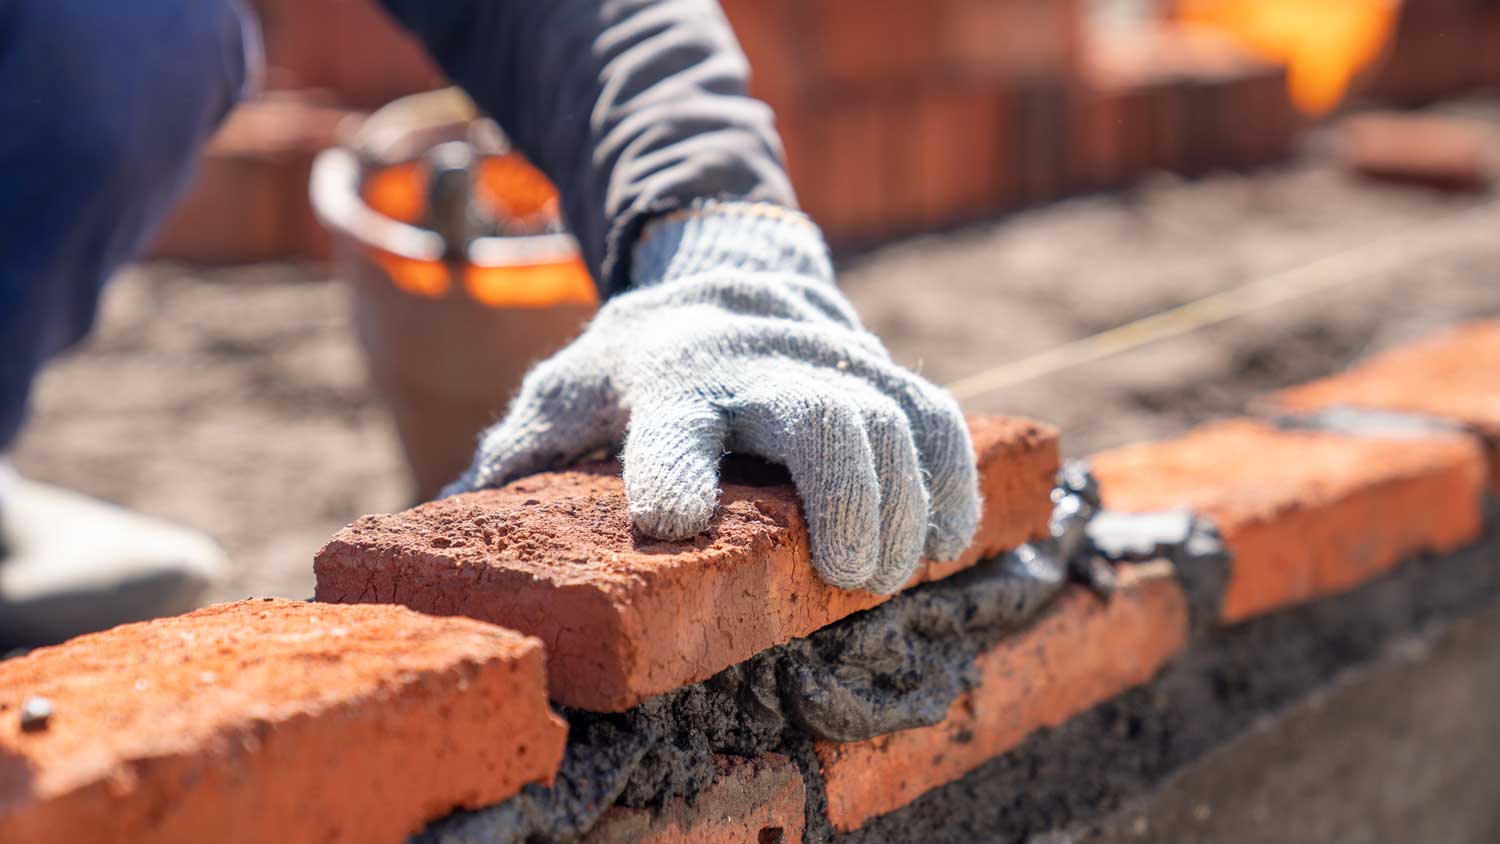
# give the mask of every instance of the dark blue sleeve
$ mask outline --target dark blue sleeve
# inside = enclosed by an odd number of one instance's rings
[[[391,13],[422,40],[446,73],[501,125],[520,150],[559,186],[567,219],[605,296],[626,287],[631,249],[642,225],[654,216],[703,197],[730,197],[796,205],[783,165],[770,109],[747,94],[748,65],[716,0],[382,0]]]

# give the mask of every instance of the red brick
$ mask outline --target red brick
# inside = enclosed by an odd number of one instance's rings
[[[1341,125],[1342,154],[1346,166],[1354,172],[1376,179],[1419,184],[1450,190],[1479,190],[1486,187],[1490,179],[1486,132],[1473,123],[1454,118],[1388,113],[1367,113],[1348,118]]]
[[[1056,199],[1069,191],[1069,155],[1067,145],[1071,112],[1069,105],[1070,92],[1061,83],[1038,80],[1020,86],[1011,100],[1010,145],[1016,197],[1022,202],[1039,203]]]
[[[814,110],[799,108],[777,108],[776,113],[777,130],[783,145],[788,176],[791,179],[800,207],[821,224],[825,226],[821,177],[824,172],[822,160],[828,153],[820,138],[821,118]]]
[[[818,81],[840,86],[870,87],[878,83],[919,80],[942,67],[939,32],[940,18],[929,4],[907,0],[805,0],[811,9],[810,25],[815,36]]]
[[[917,229],[957,222],[999,209],[1015,202],[1014,190],[1007,178],[1014,151],[1008,124],[1010,98],[1003,87],[988,85],[950,86],[930,93],[921,100],[915,122],[905,137],[913,148],[905,157],[911,175],[902,181],[911,197],[902,203],[904,210],[903,223]]]
[[[1090,41],[1085,53],[1084,72],[1088,93],[1101,113],[1097,115],[1098,123],[1085,127],[1084,131],[1113,131],[1119,139],[1107,145],[1113,148],[1109,167],[1100,170],[1114,174],[1120,181],[1127,181],[1153,168],[1175,166],[1178,139],[1175,125],[1174,92],[1166,62],[1157,55],[1157,38],[1136,34],[1111,34]],[[1104,158],[1096,149],[1107,146],[1098,139],[1086,139],[1088,151],[1085,158],[1093,169]]]
[[[1473,0],[1407,0],[1399,4],[1400,11],[1382,60],[1371,73],[1370,90],[1378,97],[1411,103],[1428,101],[1473,84],[1482,76],[1484,55],[1494,52],[1494,44],[1485,42],[1483,12]]]
[[[376,0],[254,0],[262,21],[266,49],[267,81],[271,88],[326,88],[336,92],[341,105],[372,109],[401,96],[446,86],[445,78],[419,41],[394,22]]]
[[[1500,353],[1500,321],[1475,322],[1422,341],[1381,354],[1347,372],[1286,390],[1269,397],[1269,408],[1285,412],[1306,412],[1338,407],[1348,407],[1422,414],[1458,422],[1472,429],[1484,439],[1490,457],[1490,489],[1500,489]]]
[[[1078,72],[1083,25],[1081,3],[1076,0],[937,0],[927,4],[916,4],[941,17],[941,45],[947,64],[963,73],[1007,81],[1018,79],[1045,79],[1051,81],[1071,78]]]
[[[398,602],[429,613],[469,615],[538,636],[547,644],[552,698],[571,707],[620,712],[648,697],[704,679],[771,646],[809,634],[845,616],[883,602],[882,596],[833,588],[819,580],[809,560],[805,523],[792,487],[724,484],[719,512],[708,532],[685,543],[658,542],[636,535],[630,527],[618,465],[590,464],[568,471],[533,476],[500,489],[452,497],[394,515],[364,517],[337,535],[316,557],[317,597],[330,602]],[[1050,507],[1048,497],[1058,458],[1056,430],[1028,421],[996,418],[971,419],[987,505],[976,542],[957,561],[926,564],[912,582],[947,576],[987,556],[1044,534]]]
[[[1462,435],[1380,437],[1282,430],[1251,420],[1234,420],[1205,426],[1174,440],[1129,446],[1098,455],[1091,460],[1107,507],[1132,512],[1187,507],[1214,520],[1233,555],[1233,571],[1221,615],[1226,622],[1238,621],[1281,607],[1348,590],[1387,571],[1411,554],[1454,550],[1478,537],[1484,465],[1478,444]]]
[[[1237,167],[1253,167],[1284,158],[1290,154],[1295,140],[1307,121],[1293,102],[1289,93],[1287,68],[1283,66],[1265,66],[1259,71],[1249,72],[1234,78],[1220,118],[1218,139],[1230,152],[1228,163]]]
[[[1058,726],[1073,716],[1150,679],[1186,643],[1188,626],[1187,602],[1167,563],[1122,568],[1118,591],[1105,602],[1080,587],[1072,587],[1035,625],[1006,639],[978,658],[979,686],[954,701],[944,722],[851,744],[819,742],[815,745],[826,786],[830,822],[841,832],[856,829],[871,818],[901,808],[929,790],[958,779],[987,761],[1014,748],[1036,729]]]
[[[1474,57],[1477,63],[1475,70],[1478,81],[1482,84],[1489,85],[1500,84],[1500,49],[1479,50]],[[1482,13],[1475,37],[1479,44],[1500,45],[1500,5],[1492,4],[1490,9]]]
[[[810,39],[804,4],[801,0],[721,0],[721,5],[751,66],[750,94],[779,108],[792,106],[812,84],[809,56],[811,52],[807,43]]]
[[[389,606],[334,606],[266,599],[216,606],[177,618],[122,626],[0,664],[0,837],[9,842],[320,842],[396,842],[457,807],[476,808],[511,797],[526,782],[550,782],[561,759],[567,727],[547,708],[541,644],[532,638],[466,619],[437,619]],[[55,712],[44,730],[22,731],[17,710],[34,695],[50,699]]]
[[[355,114],[299,95],[280,94],[269,98],[250,101],[237,108],[205,148],[193,184],[169,217],[149,252],[154,257],[205,263],[239,263],[299,256],[320,258],[327,254],[327,236],[312,212],[307,187],[315,154],[337,143],[340,125]]]
[[[1086,103],[1076,169],[1096,180],[1113,178],[1119,182],[1152,167],[1197,174],[1216,168],[1257,165],[1284,154],[1301,123],[1285,89],[1286,68],[1256,58],[1223,37],[1195,27],[1166,25],[1105,34],[1091,41],[1085,53]],[[1119,140],[1097,137],[1112,122]]]
[[[1144,120],[1143,98],[1131,91],[1113,86],[1086,86],[1070,100],[1073,112],[1070,118],[1071,132],[1069,138],[1070,158],[1069,177],[1072,187],[1088,190],[1119,186],[1145,169],[1147,156],[1140,152],[1145,143],[1141,139],[1146,132],[1140,127]]]
[[[900,199],[903,139],[911,124],[915,101],[908,96],[887,95],[873,98],[848,97],[820,106],[809,105],[794,114],[781,113],[789,150],[791,172],[803,207],[835,245],[859,242],[891,231]]]
[[[616,807],[609,810],[583,840],[581,844],[800,844],[804,838],[805,786],[797,767],[784,756],[770,754],[753,760],[724,756],[715,757],[717,772],[714,782],[691,803],[677,798],[659,811]]]

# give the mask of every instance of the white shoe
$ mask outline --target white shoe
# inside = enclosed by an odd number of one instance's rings
[[[0,653],[7,647],[56,643],[80,634],[129,622],[182,613],[196,607],[208,587],[225,575],[228,560],[217,544],[202,533],[156,520],[66,490],[22,479],[0,461]]]

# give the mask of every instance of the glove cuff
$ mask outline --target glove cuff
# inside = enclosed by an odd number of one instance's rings
[[[631,287],[649,287],[714,270],[733,269],[754,272],[778,272],[807,276],[831,283],[833,279],[832,262],[820,230],[805,214],[773,204],[738,201],[698,200],[686,207],[648,223],[635,247],[631,273]]]

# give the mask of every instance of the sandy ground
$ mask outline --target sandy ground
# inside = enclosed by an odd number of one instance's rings
[[[1453,247],[1436,259],[1400,261],[1362,280],[1223,324],[973,399],[970,409],[1031,415],[1062,426],[1068,451],[1080,455],[1127,441],[1166,435],[1207,418],[1235,413],[1248,397],[1339,368],[1362,355],[1471,318],[1500,314],[1500,208],[1494,195],[1456,196],[1356,181],[1311,152],[1294,163],[1249,175],[1225,175],[1189,182],[1159,176],[1127,193],[1074,200],[982,225],[897,243],[846,261],[842,281],[864,318],[900,360],[945,383],[1154,312],[1329,255],[1402,239],[1466,208],[1495,234]],[[349,331],[344,292],[323,269],[278,265],[213,270],[158,264],[132,267],[112,286],[93,342],[52,366],[39,385],[33,419],[13,458],[24,473],[203,529],[221,540],[235,560],[235,576],[212,597],[311,594],[310,557],[332,532],[360,514],[404,507],[406,480],[394,436],[366,381],[361,355]],[[1481,105],[1467,109],[1494,117],[1497,107]]]

